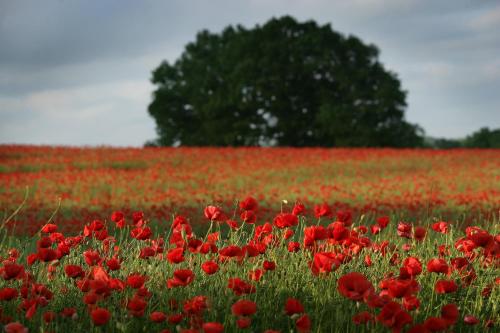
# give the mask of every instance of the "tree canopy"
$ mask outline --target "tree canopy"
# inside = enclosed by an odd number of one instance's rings
[[[378,58],[379,54],[377,47],[365,44],[355,36],[345,36],[333,30],[330,25],[319,25],[313,21],[300,23],[290,16],[271,19],[263,25],[248,29],[241,26],[229,26],[217,34],[205,30],[198,33],[195,41],[188,44],[180,57],[172,64],[164,60],[153,72],[151,81],[156,87],[148,112],[156,121],[159,145],[218,146],[275,145],[286,146],[380,146],[409,147],[422,145],[422,129],[405,121],[406,96],[396,75],[385,69]]]

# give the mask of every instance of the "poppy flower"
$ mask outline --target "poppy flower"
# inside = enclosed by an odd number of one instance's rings
[[[420,306],[420,301],[417,297],[413,295],[408,295],[410,296],[405,296],[403,299],[403,307],[408,311],[410,311],[418,309]]]
[[[251,318],[247,317],[239,317],[236,322],[238,327],[241,329],[243,329],[248,328],[251,324]]]
[[[250,210],[246,210],[248,211],[243,211],[240,215],[241,220],[246,223],[249,224],[255,224],[257,218],[254,211]]]
[[[22,278],[25,274],[24,266],[8,261],[6,262],[5,262],[3,267],[0,268],[0,274],[4,279],[5,280],[17,279]]]
[[[185,258],[183,257],[184,249],[182,248],[176,248],[171,250],[170,250],[167,255],[167,258],[169,262],[175,264],[183,262]]]
[[[213,221],[218,221],[223,220],[224,216],[224,214],[220,208],[212,205],[208,205],[204,210],[204,214],[207,219]]]
[[[85,274],[81,266],[77,265],[66,265],[64,269],[67,276],[71,278],[83,277]]]
[[[391,301],[384,305],[381,311],[377,317],[377,321],[378,321],[383,325],[390,328],[394,331],[399,331],[406,325],[412,323],[412,317],[405,311],[401,307],[398,303]]]
[[[94,324],[94,325],[99,326],[105,325],[110,319],[111,318],[111,314],[107,309],[103,308],[96,308],[91,311],[91,318]]]
[[[5,333],[28,333],[28,328],[27,328],[20,323],[18,322],[11,322],[4,326],[4,329]]]
[[[192,271],[189,269],[181,269],[174,271],[174,277],[170,279],[167,280],[167,286],[169,289],[171,288],[190,285],[189,284],[194,280],[194,275]]]
[[[447,325],[452,325],[456,323],[458,319],[459,315],[459,311],[457,306],[456,305],[452,303],[453,304],[448,304],[443,306],[441,310],[441,317],[449,324]]]
[[[258,204],[257,200],[250,196],[241,201],[239,207],[244,210],[248,210],[253,211],[257,210],[258,206]]]
[[[286,301],[285,306],[285,313],[289,316],[291,316],[295,314],[299,314],[304,312],[304,308],[300,301],[296,299],[292,298],[288,298]]]
[[[233,290],[234,294],[238,296],[242,296],[240,295],[255,293],[256,289],[255,290],[255,286],[244,281],[239,278],[229,278],[228,281],[228,288]]]
[[[88,250],[83,253],[83,254],[85,261],[88,264],[86,265],[92,266],[96,265],[100,263],[101,259],[99,252],[92,250]]]
[[[224,326],[221,324],[217,322],[205,322],[207,323],[203,323],[202,328],[204,333],[223,333],[224,331]]]
[[[439,317],[430,317],[425,320],[424,324],[425,328],[432,332],[436,332],[443,331],[448,327],[448,323],[443,319]]]
[[[17,297],[18,296],[18,292],[17,289],[6,287],[1,289],[0,290],[0,300],[3,301],[9,301]]]
[[[352,319],[353,323],[358,324],[356,325],[366,324],[372,321],[374,321],[374,315],[367,311],[363,311],[353,316]]]
[[[231,310],[234,316],[249,316],[253,315],[257,311],[257,307],[255,302],[249,300],[243,299],[241,299],[237,301],[231,306]]]
[[[112,213],[111,219],[115,224],[117,228],[124,228],[125,226],[125,224],[124,213],[120,211],[116,211]]]
[[[471,315],[465,315],[463,320],[466,325],[471,325],[469,326],[475,325],[479,323],[479,321],[475,316]]]
[[[118,270],[121,268],[121,264],[119,259],[115,258],[112,258],[106,261],[106,266],[112,271]]]
[[[412,277],[414,277],[418,275],[422,272],[422,265],[420,261],[417,257],[408,257],[403,261],[403,265],[406,269],[406,272]]]
[[[411,238],[412,225],[408,223],[403,222],[399,222],[397,228],[397,235],[404,238]]]
[[[444,234],[448,233],[449,229],[449,224],[446,222],[441,221],[433,224],[432,224],[431,228],[435,231]]]
[[[54,249],[50,248],[39,248],[38,251],[38,258],[40,261],[47,262],[53,261],[57,259],[58,259],[58,254]]]
[[[135,296],[127,302],[127,310],[128,308],[130,314],[136,317],[142,317],[144,314],[145,309],[147,305],[147,303],[143,298],[136,296]]]
[[[330,252],[319,252],[314,254],[313,261],[309,265],[313,274],[317,276],[320,274],[329,273],[333,270],[335,270],[340,266],[341,262],[337,258],[335,254]]]
[[[210,275],[215,274],[219,269],[219,265],[215,262],[210,260],[205,262],[201,265],[202,270],[208,275]]]
[[[300,250],[300,243],[296,242],[289,242],[287,246],[287,250],[292,253],[297,252]]]
[[[422,227],[415,227],[414,232],[414,239],[418,241],[422,241],[424,240],[427,233],[426,229]]]
[[[133,229],[132,229],[130,233],[132,238],[134,238],[138,240],[146,240],[151,238],[152,232],[150,227],[137,227]]]
[[[127,277],[126,284],[130,287],[134,289],[137,289],[142,288],[147,278],[141,274],[135,273],[136,274],[132,274]]]
[[[454,280],[437,280],[435,286],[435,292],[438,294],[450,293],[454,292],[458,290],[458,287]]]
[[[298,219],[297,215],[292,214],[288,213],[281,213],[277,215],[276,215],[273,221],[273,223],[277,228],[282,229],[284,228],[296,226],[298,223]]]
[[[449,272],[449,268],[445,260],[439,258],[435,258],[428,261],[427,266],[427,271],[430,272],[446,274]]]
[[[263,266],[264,270],[269,271],[275,270],[276,266],[276,263],[272,261],[267,261],[267,260],[263,262]]]
[[[383,229],[386,228],[390,221],[389,217],[387,216],[381,216],[376,219],[376,223]]]
[[[310,332],[311,328],[311,321],[308,315],[306,314],[304,314],[297,319],[295,323],[297,330],[297,331],[301,333]]]
[[[300,215],[304,215],[305,211],[306,211],[305,206],[301,203],[297,202],[294,206],[292,210],[292,214],[297,216]]]
[[[371,283],[363,274],[356,272],[352,272],[346,274],[339,278],[337,284],[338,290],[341,295],[352,300],[357,301],[361,301],[365,295],[369,294],[374,289]]]
[[[41,230],[42,233],[49,233],[47,234],[53,233],[57,231],[57,225],[53,224],[47,224],[43,226]]]
[[[324,204],[316,205],[314,207],[314,214],[316,218],[326,217],[330,217],[332,214],[332,213],[331,209],[327,203],[322,203]]]
[[[155,311],[150,314],[150,320],[156,323],[160,323],[164,322],[167,318],[166,314],[160,311]]]

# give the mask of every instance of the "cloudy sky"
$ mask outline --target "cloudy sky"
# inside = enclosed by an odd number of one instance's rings
[[[428,135],[454,138],[461,137],[483,126],[500,127],[500,1],[476,0],[348,0],[189,0],[171,1],[99,0],[93,1],[61,0],[0,0],[0,143],[139,146],[155,137],[154,122],[147,113],[153,87],[149,82],[151,71],[164,59],[174,61],[182,52],[185,44],[193,40],[197,31],[206,28],[217,33],[227,25],[240,23],[247,27],[287,14],[302,20],[313,19],[321,23],[330,23],[336,31],[359,36],[364,42],[376,44],[381,50],[380,58],[387,68],[399,74],[408,96],[407,120],[421,124]]]

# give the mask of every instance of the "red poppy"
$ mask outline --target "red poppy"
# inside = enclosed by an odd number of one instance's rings
[[[5,333],[28,333],[28,328],[27,328],[20,323],[18,322],[11,322],[4,326],[4,329]]]
[[[219,265],[215,262],[210,260],[205,262],[201,265],[202,270],[208,275],[211,275],[215,273],[219,270]]]
[[[296,299],[292,298],[288,298],[286,301],[285,306],[285,313],[289,316],[291,316],[295,314],[299,314],[304,312],[304,308],[300,301]]]
[[[382,217],[378,217],[376,221],[380,228],[386,228],[390,221],[389,217],[387,216],[380,216]]]
[[[18,292],[17,289],[6,287],[1,289],[0,290],[0,300],[3,301],[9,301],[17,297],[18,296]]]
[[[432,229],[437,232],[445,234],[448,233],[449,229],[449,225],[447,222],[439,221],[441,222],[437,222],[433,224],[432,225]]]
[[[116,258],[112,258],[106,261],[106,265],[109,269],[113,271],[115,270],[119,270],[121,266],[120,260]]]
[[[250,210],[246,210],[248,211],[243,211],[240,216],[241,220],[246,223],[249,224],[255,224],[257,218],[254,211]]]
[[[236,322],[238,327],[241,329],[243,329],[248,328],[251,324],[251,318],[247,317],[239,317]]]
[[[263,266],[264,270],[269,271],[275,270],[276,266],[276,263],[272,261],[267,261],[267,260],[263,262]]]
[[[300,243],[296,242],[289,242],[287,246],[287,250],[292,253],[297,252],[300,250]]]
[[[71,278],[83,277],[85,273],[84,272],[81,266],[77,265],[66,265],[64,269],[67,276]]]
[[[301,203],[297,202],[294,206],[292,210],[292,214],[297,216],[298,215],[304,215],[305,211],[306,211],[305,206]]]
[[[403,222],[399,222],[397,228],[397,232],[398,236],[406,238],[411,238],[412,225],[408,223]]]
[[[213,221],[219,221],[223,219],[224,215],[224,214],[220,208],[215,206],[209,205],[204,210],[204,214],[207,219]]]
[[[231,306],[231,310],[234,316],[250,316],[254,314],[257,310],[257,307],[255,302],[248,300],[242,299],[237,301]]]
[[[301,333],[310,332],[311,328],[311,321],[308,315],[306,314],[304,314],[297,319],[295,323],[296,325],[297,331]]]
[[[134,238],[138,240],[146,240],[151,238],[152,232],[150,227],[137,227],[133,229],[132,229],[130,233],[132,238]]]
[[[314,213],[316,218],[325,217],[329,217],[333,214],[332,213],[331,209],[327,203],[322,203],[324,204],[316,205],[314,208]]]
[[[142,317],[144,314],[147,303],[143,298],[136,296],[135,296],[127,302],[127,310],[128,308],[130,314],[136,317]]]
[[[421,227],[415,227],[414,232],[414,239],[418,241],[423,241],[425,238],[427,232],[425,228]]]
[[[184,249],[182,248],[176,248],[170,250],[167,255],[167,258],[170,263],[174,263],[175,264],[183,262],[185,259],[183,255],[184,251]]]
[[[435,332],[444,331],[448,326],[447,322],[443,319],[439,317],[430,317],[425,320],[424,325],[426,329],[432,332]]]
[[[430,272],[446,274],[449,272],[449,268],[445,260],[439,258],[435,258],[428,261],[427,266],[427,271]]]
[[[228,288],[233,290],[234,294],[238,296],[242,295],[247,294],[255,293],[256,289],[255,290],[255,286],[244,281],[239,278],[229,278],[228,283]]]
[[[147,277],[137,273],[133,273],[135,274],[132,274],[127,277],[126,284],[130,287],[134,289],[138,289],[142,287],[143,287],[144,284],[147,278]]]
[[[352,319],[353,322],[358,325],[365,324],[370,323],[368,322],[374,321],[374,315],[367,311],[363,311],[353,316]]]
[[[398,303],[391,301],[384,305],[381,311],[377,317],[377,319],[380,323],[398,333],[405,325],[412,323],[412,317],[405,311],[401,307]]]
[[[121,228],[125,227],[125,222],[124,215],[125,214],[120,211],[116,211],[112,213],[111,219],[115,224],[117,228]]]
[[[96,265],[100,263],[101,259],[99,252],[91,250],[88,250],[83,253],[83,254],[85,261],[88,264],[86,265],[92,266]]]
[[[466,325],[471,325],[469,326],[475,325],[479,323],[479,321],[475,316],[471,315],[465,315],[463,320]]]
[[[164,322],[167,318],[166,314],[160,311],[154,311],[156,312],[152,312],[149,317],[151,321],[155,322],[156,323],[160,323]]]
[[[418,309],[420,306],[420,301],[417,297],[413,295],[408,295],[410,296],[405,296],[403,299],[403,307],[408,311],[410,311]]]
[[[319,252],[314,254],[313,261],[309,264],[313,274],[316,275],[328,273],[335,270],[340,266],[341,262],[338,260],[336,255],[332,252]]]
[[[204,333],[220,333],[224,332],[224,326],[221,324],[217,322],[205,322],[207,323],[203,323],[202,327]]]
[[[456,305],[452,303],[453,304],[448,304],[443,306],[441,310],[441,317],[449,324],[447,325],[452,325],[456,323],[458,319],[459,315],[459,311],[457,306]]]
[[[374,288],[370,281],[362,274],[357,272],[352,272],[346,274],[339,278],[337,283],[338,290],[341,295],[355,301],[359,301],[363,299],[364,296],[372,292]]]
[[[194,273],[189,269],[180,269],[175,271],[174,272],[174,277],[170,279],[167,280],[167,286],[169,289],[175,287],[186,286],[190,284],[194,279]]]
[[[111,314],[107,309],[101,308],[96,308],[91,311],[91,318],[94,324],[94,325],[99,326],[105,325],[110,319],[111,318]]]
[[[296,226],[298,223],[298,219],[297,215],[292,214],[288,213],[281,213],[277,215],[276,215],[273,221],[273,224],[278,228],[282,229],[284,228]]]
[[[6,261],[5,263],[4,261],[4,266],[0,268],[0,274],[4,279],[5,280],[18,279],[22,278],[25,274],[24,266],[23,265],[19,265],[10,261]]]
[[[408,257],[403,261],[403,265],[406,269],[406,272],[412,277],[414,277],[418,275],[422,272],[422,265],[420,261],[417,257]]]
[[[58,259],[58,254],[54,249],[48,248],[39,248],[38,251],[38,258],[39,260],[45,262],[49,262]]]
[[[435,292],[438,294],[450,293],[454,292],[458,290],[458,287],[454,280],[438,280],[435,285]]]
[[[253,211],[257,210],[258,206],[258,204],[257,200],[250,196],[241,201],[239,205],[241,209],[245,210],[249,210]]]
[[[42,233],[53,233],[57,231],[57,225],[53,224],[47,224],[43,226],[41,230]]]

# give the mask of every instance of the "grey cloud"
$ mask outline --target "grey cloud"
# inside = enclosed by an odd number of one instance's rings
[[[17,0],[0,2],[0,142],[9,142],[138,145],[155,136],[153,123],[146,111],[152,89],[148,83],[150,72],[163,59],[174,60],[180,55],[185,44],[193,40],[197,31],[204,29],[219,31],[229,24],[242,24],[249,27],[275,16],[290,14],[301,20],[314,19],[323,24],[330,23],[334,29],[346,34],[355,34],[368,43],[375,43],[381,50],[381,61],[402,79],[403,87],[409,91],[407,118],[422,125],[430,135],[460,137],[485,125],[500,127],[500,98],[496,91],[500,85],[500,64],[496,58],[500,51],[500,38],[496,32],[500,27],[500,5],[493,1],[480,2],[464,0],[435,1],[429,0],[389,0],[383,1],[361,0],[344,1],[316,0],[253,0],[247,1],[213,0],[134,1],[129,0],[77,1],[61,0],[57,1]],[[116,90],[129,89],[136,84],[139,98],[131,100]],[[41,96],[52,97],[52,102],[44,100],[33,103]],[[55,111],[49,111],[58,98],[67,102],[55,104]],[[80,121],[80,132],[72,125],[76,120]],[[55,134],[55,126],[69,129]],[[120,130],[109,131],[118,123]]]

